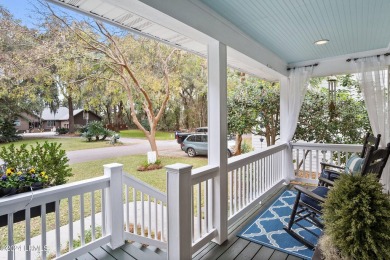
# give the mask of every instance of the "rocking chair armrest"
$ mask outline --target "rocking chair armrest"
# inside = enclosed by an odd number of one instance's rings
[[[303,193],[308,196],[322,203],[326,202],[325,201],[325,198],[320,196],[305,188],[298,185],[297,185],[295,186],[294,187],[294,188],[302,193]]]
[[[324,169],[326,168],[324,167],[328,167],[340,169],[345,169],[345,167],[340,166],[324,162],[320,162],[322,171]]]
[[[326,178],[321,177],[317,178],[319,179],[319,183],[323,183],[327,185],[322,185],[327,187],[330,186],[334,186],[334,181],[332,181]]]

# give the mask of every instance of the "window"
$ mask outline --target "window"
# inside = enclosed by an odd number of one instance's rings
[[[203,136],[201,135],[196,135],[196,140],[194,141],[198,142],[202,142],[203,140]]]
[[[50,120],[48,121],[47,122],[47,127],[51,127],[55,126],[55,121],[51,120]]]
[[[187,141],[191,141],[191,142],[195,141],[195,136],[189,136],[187,139]]]
[[[21,124],[21,122],[19,118],[16,118],[14,122],[15,126],[20,126]]]

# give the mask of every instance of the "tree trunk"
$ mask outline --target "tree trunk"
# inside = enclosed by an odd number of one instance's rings
[[[240,155],[242,152],[241,147],[242,139],[242,135],[240,134],[236,134],[235,147],[235,151],[234,155],[237,156],[235,155]]]
[[[180,108],[178,107],[176,108],[175,109],[175,113],[174,111],[175,117],[175,130],[179,130],[180,126]]]
[[[151,124],[150,129],[151,127],[150,132],[147,136],[149,143],[151,147],[151,150],[156,152],[156,158],[158,158],[159,154],[158,156],[158,151],[156,141],[155,135],[156,133],[156,129],[157,127],[155,125]]]
[[[265,136],[267,147],[271,145],[271,135],[269,126],[266,126],[265,135]]]
[[[69,133],[73,133],[75,132],[74,123],[73,106],[73,100],[71,95],[69,95],[68,98],[68,102],[69,118]]]
[[[302,159],[299,163],[296,171],[295,174],[298,174],[299,172],[299,170],[303,163],[310,151],[311,150],[307,150],[305,153],[304,158],[302,158]]]
[[[111,124],[112,123],[111,116],[111,109],[110,105],[105,105],[107,117],[108,124]]]

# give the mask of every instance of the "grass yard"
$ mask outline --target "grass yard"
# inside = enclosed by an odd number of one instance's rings
[[[71,165],[72,171],[75,175],[68,182],[73,182],[87,179],[102,176],[103,174],[103,164],[118,163],[124,164],[124,171],[137,178],[147,183],[161,191],[166,193],[166,171],[164,167],[161,169],[141,172],[135,169],[148,159],[143,155],[133,155],[131,156],[127,156],[107,159],[96,161],[75,164]],[[176,163],[181,163],[192,164],[194,169],[202,166],[207,165],[207,157],[201,157],[190,158],[182,157],[167,157],[159,156],[164,166]]]
[[[65,137],[61,138],[28,138],[15,142],[3,144],[0,144],[0,148],[9,146],[13,143],[16,147],[20,147],[23,143],[29,145],[27,146],[34,145],[38,142],[39,143],[44,143],[45,141],[50,142],[55,142],[60,143],[62,144],[62,148],[66,151],[83,150],[88,149],[92,149],[106,147],[110,147],[113,145],[110,145],[108,140],[95,142],[94,141],[90,142],[85,141],[80,137]],[[115,145],[124,145],[121,143],[117,144]]]
[[[137,138],[146,139],[146,138],[143,132],[137,129],[131,129],[129,130],[124,130],[120,131],[120,135],[121,137],[132,138]],[[173,132],[167,132],[157,131],[156,136],[156,140],[172,140],[175,138]]]
[[[74,176],[70,178],[69,182],[74,182],[91,178],[98,177],[103,175],[103,164],[118,163],[124,164],[124,171],[149,184],[155,188],[163,192],[166,192],[166,171],[164,167],[157,170],[140,172],[135,169],[146,160],[146,155],[133,155],[101,160],[97,161],[87,162],[70,165]],[[177,158],[173,157],[165,157],[161,156],[160,158],[164,166],[176,163],[181,163],[192,164],[194,168],[196,168],[207,165],[207,158],[205,157],[188,158],[184,157]],[[25,222],[20,222],[15,224],[14,225],[14,242],[18,243],[25,240]],[[68,224],[68,199],[62,199],[60,205],[60,220],[61,226]],[[72,199],[73,217],[73,221],[80,220],[80,196],[74,196]],[[31,236],[33,237],[40,234],[40,222],[41,218],[37,217],[32,219],[31,220]],[[84,194],[84,199],[85,217],[90,216],[91,214],[91,194]],[[4,247],[7,243],[7,227],[0,227],[0,248]],[[55,213],[49,213],[46,218],[48,231],[55,229]],[[95,211],[96,213],[101,211],[101,192],[97,190],[94,194],[95,200]]]

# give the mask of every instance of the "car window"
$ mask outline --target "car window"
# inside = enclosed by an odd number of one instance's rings
[[[201,136],[199,135],[194,136],[196,137],[195,141],[197,142],[201,142]]]
[[[193,142],[195,140],[195,136],[189,136],[187,139],[187,141]]]
[[[208,140],[208,136],[206,135],[202,135],[201,138],[201,142],[207,142]]]

